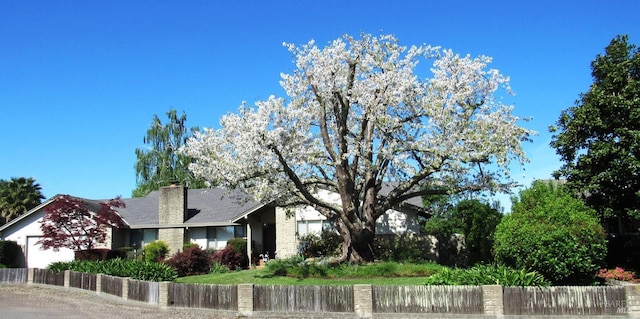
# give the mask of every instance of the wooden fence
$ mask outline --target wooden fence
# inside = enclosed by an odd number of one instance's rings
[[[33,283],[60,286],[64,286],[65,282],[65,272],[56,272],[51,270],[43,269],[34,269],[33,279]]]
[[[483,314],[483,296],[482,287],[478,286],[430,286],[423,285],[419,286],[373,286],[373,313],[441,313],[464,314]]]
[[[159,304],[159,286],[158,282],[152,282],[136,280],[132,279],[128,279],[128,294],[127,292],[128,299],[133,300],[145,302],[152,304]]]
[[[589,287],[575,286],[570,287],[550,287],[546,288],[526,287],[503,287],[504,315],[619,315],[627,312],[626,297],[624,286]]]
[[[119,277],[116,277],[108,275],[100,275],[100,286],[101,288],[99,292],[101,292],[117,296],[123,296],[123,278]]]
[[[253,294],[253,306],[255,311],[282,312],[354,312],[353,286],[295,286],[273,285],[261,285],[254,287]]]
[[[361,317],[381,316],[400,313],[428,315],[439,314],[466,314],[498,316],[510,315],[563,316],[640,316],[640,285],[589,287],[547,287],[453,286],[378,286],[366,285],[344,286],[309,286],[253,285],[249,284],[231,285],[185,284],[167,282],[150,282],[124,278],[67,271],[58,273],[49,270],[35,269],[0,269],[0,283],[29,283],[62,286],[93,291],[165,307],[179,307],[202,308],[229,311],[237,311],[239,315],[250,315],[270,312],[318,314],[327,313],[355,314]]]
[[[69,272],[69,286],[75,288],[87,290],[96,291],[96,283],[97,275],[93,274],[77,272]]]
[[[28,270],[19,268],[0,268],[0,283],[27,283],[27,278]]]
[[[203,308],[223,310],[238,310],[238,298],[237,285],[220,285],[198,284],[190,284],[168,283],[168,296],[170,306],[196,308]]]

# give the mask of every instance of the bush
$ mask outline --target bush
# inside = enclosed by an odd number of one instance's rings
[[[7,268],[5,265],[0,263],[0,269],[5,268]]]
[[[239,252],[234,249],[231,245],[228,245],[222,250],[214,253],[212,260],[222,265],[226,266],[229,270],[243,269],[247,264],[247,260],[246,253]]]
[[[306,257],[324,257],[339,256],[341,252],[341,246],[343,241],[340,235],[334,231],[328,230],[324,230],[319,234],[313,233],[309,233],[300,237],[299,242],[298,253]]]
[[[502,214],[488,204],[475,200],[463,200],[453,207],[427,220],[424,227],[425,233],[435,236],[438,240],[439,247],[436,247],[441,254],[450,254],[454,259],[441,261],[444,264],[448,264],[462,266],[469,266],[477,264],[489,264],[493,262],[492,248],[494,243],[494,232],[502,217]],[[463,253],[458,255],[456,247],[449,246],[450,239],[456,234],[462,234],[464,237],[465,247]]]
[[[163,241],[155,240],[144,246],[144,260],[148,262],[160,262],[164,260],[169,252],[169,248],[167,243]]]
[[[635,276],[635,274],[631,271],[625,271],[623,268],[617,267],[614,269],[601,269],[598,273],[597,277],[604,279],[610,279],[622,281],[633,281]]]
[[[231,246],[234,251],[240,253],[242,256],[242,260],[238,263],[237,264],[236,268],[247,268],[248,266],[247,247],[247,240],[243,238],[234,238],[227,241],[227,246]]]
[[[75,251],[75,260],[106,260],[119,258],[123,259],[127,258],[127,252],[124,250],[113,250],[104,248],[106,249],[91,249],[87,250]]]
[[[213,262],[209,272],[211,274],[218,274],[227,273],[230,271],[227,267],[223,265],[218,262]]]
[[[196,243],[192,242],[187,242],[189,243],[184,243],[182,247],[182,250],[184,250],[195,247],[199,247],[201,246]]]
[[[593,282],[595,274],[602,265],[606,254],[606,239],[604,231],[593,211],[587,207],[579,200],[573,197],[562,188],[536,180],[531,188],[522,191],[519,198],[514,198],[512,213],[504,217],[496,229],[494,249],[496,261],[501,264],[519,269],[530,269],[538,272],[555,284],[577,284]]]
[[[211,255],[206,251],[197,246],[188,248],[181,252],[175,254],[169,259],[165,261],[166,264],[172,267],[176,270],[179,277],[195,275],[206,274],[210,272],[212,263]]]
[[[156,281],[174,281],[177,277],[177,273],[175,269],[163,263],[149,262],[127,259],[110,259],[112,260],[97,261],[79,260],[68,262],[58,262],[50,264],[48,269],[59,272],[67,270],[71,270],[79,272],[92,273],[100,273],[113,276],[124,277],[130,277],[137,280]]]
[[[290,258],[284,259],[274,259],[269,261],[266,265],[267,272],[276,276],[286,276],[302,278],[313,277],[323,277],[327,275],[328,263],[316,263],[313,259],[305,260],[302,255],[297,255]]]
[[[519,270],[503,266],[487,265],[478,265],[467,269],[445,269],[429,277],[425,284],[430,285],[494,285],[496,284],[504,286],[549,286],[550,282],[544,278],[544,276],[536,272],[522,269]]]
[[[376,235],[374,239],[374,253],[377,259],[388,261],[405,262],[415,262],[432,261],[436,259],[436,257],[432,252],[433,243],[431,239],[426,236],[420,236],[407,233],[399,235]]]
[[[14,241],[10,241],[0,240],[0,264],[2,264],[9,268],[17,267],[17,260],[21,253],[21,249],[18,244]]]

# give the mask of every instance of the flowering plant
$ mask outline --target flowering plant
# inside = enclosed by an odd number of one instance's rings
[[[611,279],[623,281],[632,281],[634,278],[634,273],[630,271],[625,271],[623,268],[617,267],[614,269],[600,269],[597,276],[604,279]]]

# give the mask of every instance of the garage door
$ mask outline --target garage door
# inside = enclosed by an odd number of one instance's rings
[[[27,253],[26,251],[27,266],[29,268],[39,268],[44,269],[50,264],[54,262],[63,261],[72,261],[74,258],[74,253],[72,249],[62,248],[57,251],[50,249],[45,250],[41,249],[41,245],[36,243],[41,237],[27,237]]]

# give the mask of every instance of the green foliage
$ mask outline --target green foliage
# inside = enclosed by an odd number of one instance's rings
[[[298,255],[285,259],[277,259],[271,260],[266,264],[265,271],[272,276],[285,276],[301,278],[317,277],[342,278],[368,278],[391,277],[405,277],[428,276],[440,271],[443,267],[432,263],[410,264],[406,264],[389,261],[363,264],[338,264],[333,262],[334,260],[329,258],[319,259],[312,258],[306,259],[302,255]]]
[[[606,239],[604,231],[593,210],[587,207],[579,200],[574,198],[560,186],[536,180],[531,188],[521,191],[519,198],[513,198],[512,213],[504,217],[496,229],[494,250],[496,261],[500,264],[520,269],[530,269],[538,272],[555,284],[579,283],[593,279],[594,275],[603,263],[606,252]]]
[[[44,197],[42,194],[40,185],[35,182],[35,179],[31,178],[20,177],[18,178],[11,178],[9,181],[0,179],[0,216],[4,218],[4,220],[0,221],[0,225],[8,222],[25,213],[31,209],[39,205]]]
[[[184,243],[182,247],[182,250],[184,250],[195,247],[200,247],[197,243],[189,242],[188,243]]]
[[[551,145],[561,157],[564,164],[556,174],[568,180],[567,186],[576,194],[583,194],[588,205],[596,210],[602,219],[618,217],[625,221],[637,221],[640,216],[640,184],[637,179],[640,166],[640,156],[638,150],[640,146],[640,52],[636,45],[628,44],[628,36],[616,36],[605,49],[605,54],[599,54],[591,64],[593,83],[575,104],[562,112],[556,125],[549,129],[554,134]],[[626,230],[633,232],[638,232],[637,225]]]
[[[425,283],[428,285],[494,285],[496,284],[504,286],[549,286],[550,282],[544,278],[544,276],[534,271],[528,271],[524,269],[515,269],[503,266],[487,265],[477,265],[473,267],[465,269],[451,269],[447,268],[429,277]]]
[[[213,262],[210,269],[209,273],[212,274],[218,274],[227,273],[230,271],[228,267],[218,262]]]
[[[144,246],[143,250],[144,260],[148,262],[159,262],[165,259],[169,252],[169,248],[167,242],[156,240],[151,242]]]
[[[226,266],[231,270],[242,269],[248,267],[248,259],[246,256],[246,250],[243,252],[236,251],[231,245],[227,245],[224,249],[216,252],[212,257],[213,261],[221,264]]]
[[[16,262],[21,253],[21,250],[18,244],[14,241],[10,241],[0,240],[0,263],[10,268],[17,267]]]
[[[492,250],[494,239],[494,232],[502,217],[502,214],[488,204],[475,200],[463,200],[447,210],[443,211],[429,219],[425,224],[424,229],[425,233],[435,236],[438,240],[439,245],[438,250],[442,254],[454,254],[457,252],[451,247],[444,247],[443,244],[448,243],[454,234],[460,234],[464,236],[465,242],[465,248],[464,255],[446,264],[455,264],[462,266],[478,264],[488,264],[493,262],[493,257]]]
[[[170,266],[163,263],[149,262],[126,259],[112,259],[101,261],[92,261],[84,260],[65,262],[57,262],[49,265],[48,269],[60,272],[66,270],[71,270],[79,272],[92,273],[98,273],[121,277],[130,277],[137,280],[154,281],[174,281],[177,277],[177,273],[175,269]]]
[[[153,191],[176,182],[191,188],[203,188],[207,186],[204,180],[195,178],[188,170],[188,166],[192,161],[190,157],[176,153],[177,151],[193,133],[199,131],[196,126],[188,130],[185,125],[187,118],[184,112],[179,118],[175,109],[171,109],[166,114],[170,123],[163,124],[155,114],[143,142],[148,146],[144,148],[136,148],[135,152],[137,160],[135,165],[137,185],[136,189],[132,192],[133,197],[142,197]]]
[[[179,277],[202,274],[206,274],[210,272],[212,261],[212,256],[207,251],[202,249],[198,246],[194,247],[191,247],[184,250],[173,255],[170,259],[166,260],[166,264],[176,269]]]
[[[435,257],[431,252],[431,248],[433,244],[431,239],[425,236],[420,236],[408,233],[397,235],[379,235],[374,238],[374,252],[378,259],[387,261],[406,262],[422,262],[436,259]]]
[[[330,230],[323,230],[320,234],[312,233],[308,233],[300,237],[299,241],[298,252],[299,253],[306,257],[331,257],[340,255],[343,239],[337,232]]]

